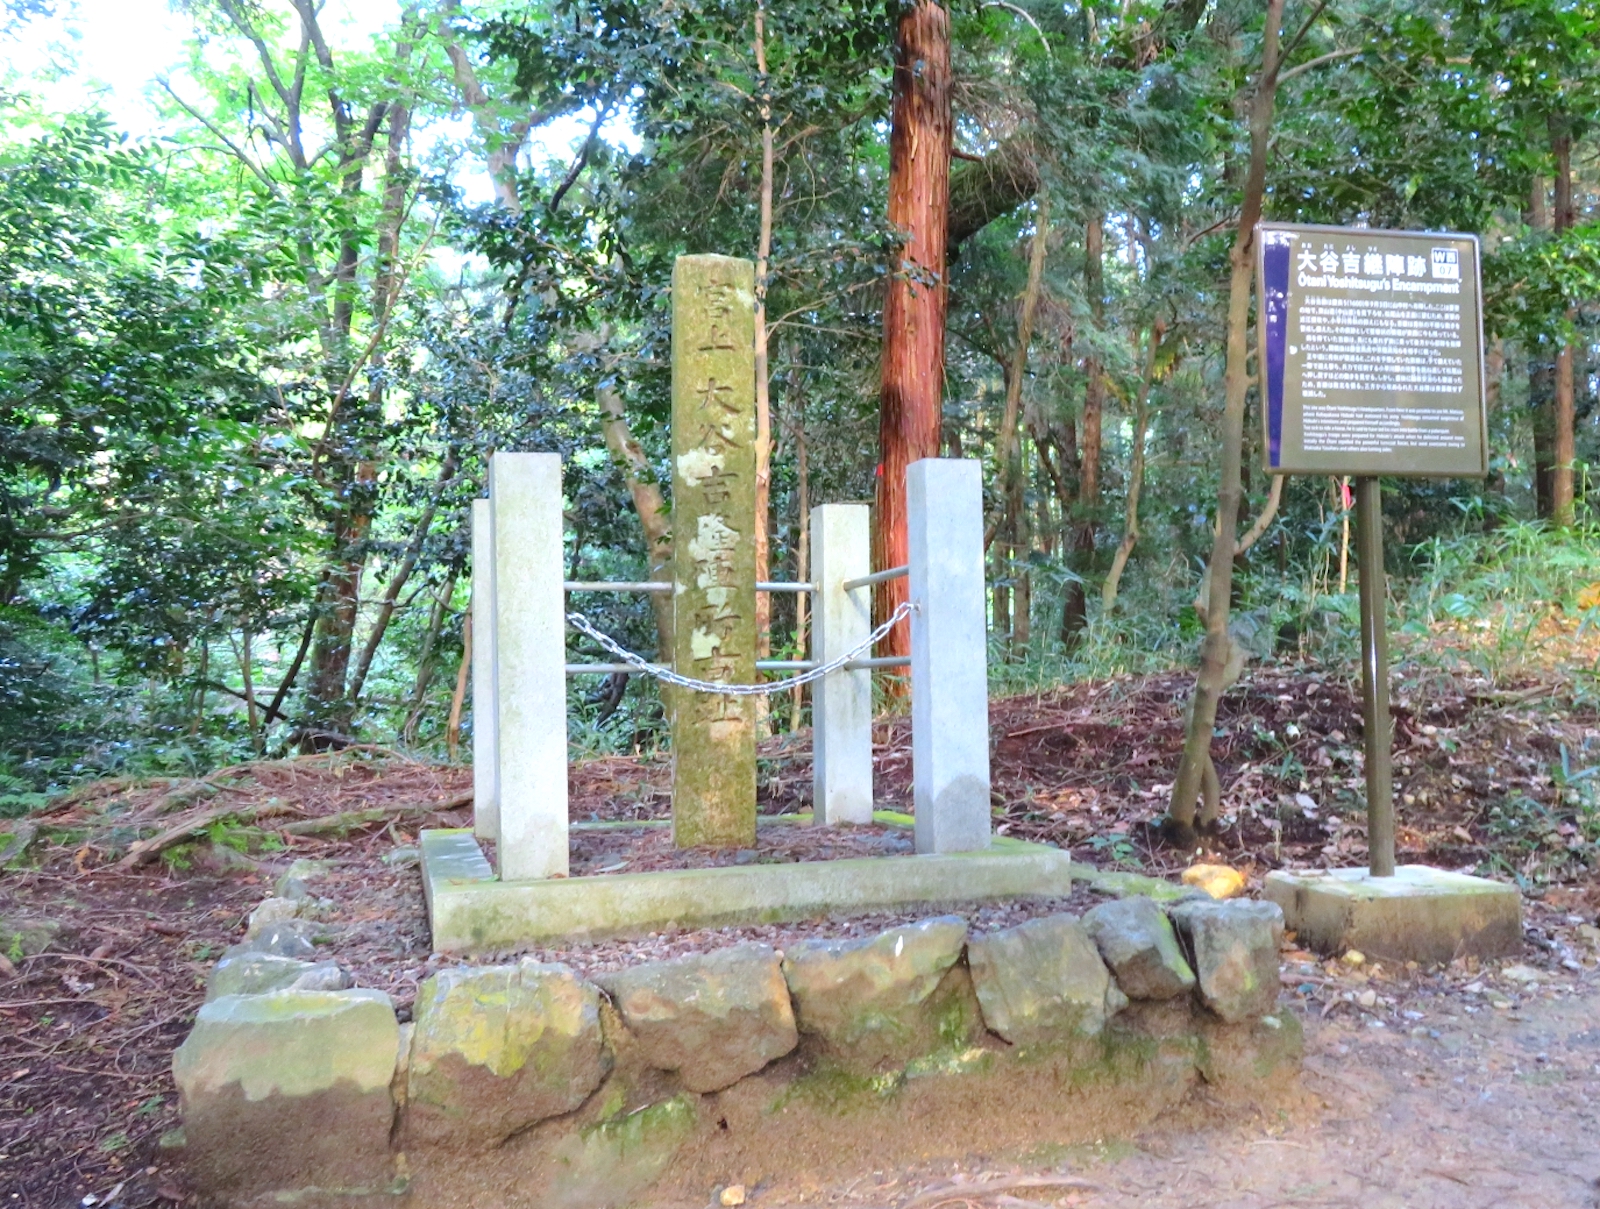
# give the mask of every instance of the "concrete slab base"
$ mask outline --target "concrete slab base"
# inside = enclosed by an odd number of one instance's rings
[[[497,879],[469,830],[424,830],[421,840],[424,885],[435,952],[477,952],[557,939],[584,941],[645,934],[671,925],[688,928],[783,922],[839,911],[864,911],[1019,898],[1051,898],[1069,893],[1073,867],[1066,851],[996,836],[988,849],[976,852],[901,856],[508,882]],[[880,811],[874,821],[905,826],[909,818]]]
[[[1392,961],[1447,962],[1463,956],[1498,957],[1522,951],[1521,897],[1515,887],[1482,878],[1418,865],[1399,866],[1392,878],[1375,878],[1365,869],[1274,871],[1265,878],[1263,896],[1283,908],[1286,926],[1306,948],[1327,954],[1355,948],[1366,955]]]

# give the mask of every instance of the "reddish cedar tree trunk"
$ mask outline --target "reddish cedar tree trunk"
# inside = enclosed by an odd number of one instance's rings
[[[880,460],[874,554],[879,569],[903,565],[909,556],[904,472],[911,462],[940,453],[946,293],[946,254],[952,126],[949,18],[940,5],[920,0],[899,19],[893,84],[888,220],[905,238],[889,281],[885,304],[880,407]],[[908,595],[905,578],[882,584],[877,599],[879,617],[885,617]],[[886,640],[884,654],[909,655],[909,632],[903,623]]]

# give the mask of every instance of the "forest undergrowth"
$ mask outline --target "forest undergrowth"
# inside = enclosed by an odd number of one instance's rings
[[[189,776],[134,775],[87,780],[0,825],[0,1183],[32,1206],[106,1201],[119,1184],[121,1206],[174,1204],[184,1193],[178,1162],[160,1142],[179,1123],[169,1061],[202,998],[206,972],[286,865],[299,856],[330,860],[361,887],[362,968],[414,971],[427,950],[417,873],[406,855],[422,827],[467,823],[471,768],[372,743],[315,755],[246,761]],[[1423,573],[1400,582],[1395,594],[1394,715],[1399,859],[1513,879],[1530,898],[1593,922],[1600,907],[1600,586],[1591,548],[1515,527],[1428,551]],[[1170,876],[1196,856],[1161,846],[1158,825],[1174,775],[1192,672],[1165,667],[1018,688],[1018,665],[999,663],[991,717],[996,830],[1061,846],[1084,862]],[[1366,854],[1359,690],[1350,644],[1326,637],[1343,605],[1337,594],[1319,597],[1325,636],[1313,646],[1305,614],[1269,613],[1274,651],[1252,662],[1223,702],[1214,749],[1223,788],[1223,821],[1206,856],[1239,867],[1253,883],[1274,866],[1362,864]],[[576,760],[570,777],[573,820],[666,818],[670,810],[670,762],[660,748]],[[761,745],[759,809],[771,815],[810,808],[809,734],[777,733]],[[875,723],[876,792],[883,807],[910,809],[910,719],[890,711]],[[1107,658],[1087,645],[1078,660]]]

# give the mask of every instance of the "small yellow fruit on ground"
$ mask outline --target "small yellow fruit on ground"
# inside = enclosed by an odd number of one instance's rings
[[[719,1198],[722,1206],[730,1207],[744,1205],[746,1198],[746,1191],[744,1185],[736,1184],[723,1189]]]
[[[1182,884],[1202,889],[1214,899],[1225,899],[1237,896],[1244,890],[1246,884],[1244,876],[1237,871],[1227,866],[1207,864],[1197,864],[1185,870],[1181,876]]]
[[[1353,967],[1358,967],[1365,964],[1366,959],[1364,954],[1357,950],[1352,949],[1345,952],[1342,956],[1341,960],[1346,964]]]

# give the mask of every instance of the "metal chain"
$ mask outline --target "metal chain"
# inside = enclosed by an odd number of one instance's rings
[[[877,644],[901,621],[916,611],[916,605],[909,600],[900,604],[888,619],[852,650],[822,665],[785,680],[751,685],[742,685],[705,681],[682,675],[669,668],[653,663],[626,649],[598,629],[580,612],[567,613],[566,619],[575,629],[597,642],[607,651],[645,674],[669,684],[699,692],[738,696],[756,696],[784,691],[816,681],[840,669]]]

